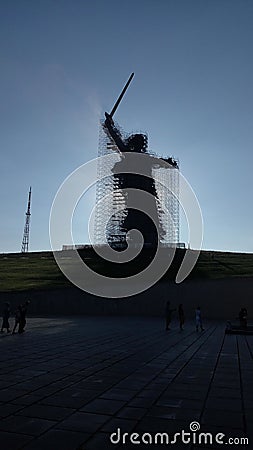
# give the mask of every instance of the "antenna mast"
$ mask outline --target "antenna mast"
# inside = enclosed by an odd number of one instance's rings
[[[30,186],[28,198],[28,202],[26,216],[22,243],[21,250],[22,253],[27,252],[28,252],[29,240],[30,219],[31,213],[31,188]]]

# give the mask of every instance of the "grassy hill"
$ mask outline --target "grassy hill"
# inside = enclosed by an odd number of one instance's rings
[[[5,254],[0,254],[0,292],[24,290],[62,288],[71,285],[59,269],[56,263],[52,252],[34,252],[23,254],[19,253]],[[195,267],[190,276],[192,278],[207,278],[212,279],[232,277],[253,277],[253,254],[210,251],[202,251]],[[108,276],[122,276],[122,264],[114,265],[109,263],[105,263],[89,248],[80,251],[80,255],[89,266],[96,271]],[[164,277],[164,279],[174,279],[179,265],[184,255],[184,250],[177,250],[176,258],[173,264]],[[139,270],[140,265],[133,263],[130,268],[129,264],[124,269],[124,275],[129,275]],[[71,251],[58,252],[64,260],[68,260],[71,265]],[[142,259],[149,258],[149,253],[146,253]]]

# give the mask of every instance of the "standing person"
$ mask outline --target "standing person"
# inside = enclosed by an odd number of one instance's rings
[[[5,304],[2,316],[3,321],[2,322],[1,333],[5,330],[3,329],[7,329],[8,334],[10,331],[9,319],[10,315],[10,304],[9,302],[5,302]]]
[[[19,328],[18,333],[23,333],[25,330],[26,321],[26,317],[28,306],[30,303],[30,301],[28,299],[24,304],[20,305],[20,313]]]
[[[13,334],[15,334],[16,329],[20,322],[20,317],[21,307],[22,305],[20,304],[15,311],[15,317],[14,315],[15,320],[14,327],[12,333]]]
[[[202,318],[200,306],[199,305],[195,311],[196,323],[196,331],[200,330],[199,329],[200,326],[202,332],[204,329],[202,323]]]
[[[172,314],[175,310],[176,309],[171,309],[170,306],[170,301],[167,301],[166,306],[166,330],[170,330],[169,329],[172,318]]]
[[[241,308],[240,312],[239,313],[240,326],[244,328],[248,327],[247,326],[247,309],[245,308]]]
[[[244,306],[243,311],[243,324],[246,329],[247,327],[247,321],[248,313],[246,308]]]
[[[185,321],[185,317],[184,313],[183,306],[181,303],[178,308],[178,314],[179,320],[180,330],[183,330],[183,326]]]

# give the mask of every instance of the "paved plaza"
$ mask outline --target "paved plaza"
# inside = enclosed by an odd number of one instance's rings
[[[72,317],[68,318],[28,318],[27,331],[22,335],[0,334],[1,351],[0,394],[0,450],[91,450],[141,448],[151,449],[172,448],[183,449],[208,448],[253,448],[253,336],[224,335],[225,324],[216,322],[205,323],[205,331],[196,333],[193,321],[186,323],[185,330],[180,331],[176,322],[172,326],[170,331],[165,331],[165,321],[159,318],[125,317]],[[224,445],[216,443],[204,445],[186,444],[179,440],[174,444],[168,444],[160,440],[154,441],[156,433],[166,433],[172,436],[177,432],[190,432],[193,440],[194,429],[190,430],[191,422],[199,422],[201,432],[225,434]],[[226,445],[227,440],[231,438],[249,437],[250,444]],[[140,440],[140,444],[130,442],[130,438]],[[110,437],[112,432],[116,442],[111,444]],[[121,436],[126,433],[124,444]]]

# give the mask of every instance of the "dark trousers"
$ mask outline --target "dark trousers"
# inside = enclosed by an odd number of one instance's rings
[[[19,322],[19,326],[18,333],[22,333],[24,330],[26,324],[26,320],[25,318],[21,318]]]

